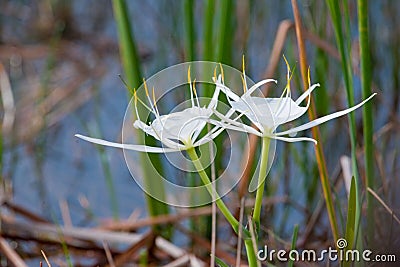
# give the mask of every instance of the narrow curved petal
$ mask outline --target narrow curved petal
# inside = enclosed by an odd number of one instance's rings
[[[195,142],[193,146],[195,147],[200,146],[208,142],[209,142],[215,138],[225,130],[225,128],[219,128],[218,130],[212,133],[210,133],[206,135],[196,142]],[[217,128],[216,126],[214,129]]]
[[[273,79],[267,79],[260,81],[255,84],[249,89],[244,93],[242,97],[249,96],[259,87],[262,85],[267,84],[265,83],[273,82],[277,83],[277,81]]]
[[[75,135],[75,136],[86,141],[97,144],[112,147],[125,149],[137,151],[141,152],[154,153],[163,153],[176,152],[181,150],[185,150],[183,145],[181,149],[166,148],[160,147],[154,147],[143,145],[139,145],[125,144],[110,142],[105,140],[94,138],[89,137],[78,134]]]
[[[317,141],[314,139],[306,137],[298,137],[294,138],[288,137],[284,137],[272,135],[270,138],[287,142],[296,142],[305,141],[314,142],[312,143],[317,144]]]
[[[140,129],[147,134],[151,135],[151,136],[160,141],[165,145],[173,149],[177,147],[177,143],[167,138],[170,136],[164,135],[166,136],[161,136],[160,134],[154,126],[153,124],[149,126],[150,125],[147,125],[143,122],[139,120],[136,120],[134,123],[134,127],[138,129]],[[161,129],[161,134],[165,132],[162,131],[162,127],[157,127],[160,131]],[[159,118],[158,120],[155,121],[161,121]]]
[[[320,84],[318,83],[313,85],[308,89],[294,102],[298,105],[308,96],[309,96],[316,87],[320,87]]]
[[[216,88],[213,95],[212,99],[211,99],[209,104],[207,108],[210,109],[216,108],[218,103],[218,99],[220,91],[220,87],[218,86],[218,82],[220,85],[221,81],[221,74],[220,76],[219,74],[218,79],[216,82]]]
[[[224,123],[219,122],[221,127],[228,127],[228,125],[232,125],[235,126],[235,130],[239,129],[243,129],[240,131],[242,131],[255,134],[260,136],[260,132],[259,132],[255,129],[252,127],[245,124],[229,118],[218,112],[219,111],[214,110],[214,114],[224,122]],[[234,130],[233,127],[230,127],[230,129]],[[261,130],[262,130],[262,128],[258,128]]]
[[[224,121],[224,122],[213,120],[209,120],[209,124],[210,123],[219,127],[226,129],[242,132],[246,133],[250,133],[258,136],[262,136],[262,133],[251,127],[245,124],[241,123],[240,123],[233,125],[229,122]]]
[[[236,101],[240,100],[240,97],[233,92],[232,92],[230,88],[229,88],[223,84],[217,81],[216,83],[219,88],[228,98],[228,100],[232,99],[232,100]]]
[[[205,126],[208,120],[212,113],[208,114],[210,115],[203,115],[195,117],[194,117],[190,119],[186,122],[187,124],[191,123],[195,121],[200,121],[196,128],[193,131],[191,137],[192,140],[196,140],[201,132]]]
[[[155,129],[150,126],[139,120],[136,120],[133,125],[136,129],[140,129],[141,130],[147,134],[151,135],[152,136],[156,139],[161,141],[160,138]]]
[[[305,124],[299,126],[288,130],[283,132],[277,133],[274,135],[278,136],[287,135],[299,132],[299,131],[303,131],[316,126],[323,123],[333,119],[347,114],[359,108],[376,95],[376,92],[369,97],[365,100],[358,104],[348,109],[333,113],[320,118],[314,120]]]

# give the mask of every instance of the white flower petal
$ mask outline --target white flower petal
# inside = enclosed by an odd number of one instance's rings
[[[141,130],[147,134],[151,135],[152,136],[156,139],[161,141],[158,134],[157,135],[156,129],[155,129],[150,126],[139,120],[136,120],[133,125],[136,129],[140,129]]]
[[[205,115],[201,115],[192,118],[186,122],[187,124],[197,121],[198,125],[198,126],[194,131],[191,137],[191,140],[194,141],[196,140],[201,132],[205,126],[209,119],[212,114],[212,109],[211,112],[209,114]]]
[[[184,146],[181,146],[180,149],[167,148],[159,147],[154,147],[143,145],[139,145],[125,144],[110,142],[105,140],[94,138],[89,137],[78,134],[75,135],[75,136],[86,141],[97,144],[106,146],[119,148],[137,151],[141,152],[154,153],[163,153],[176,152],[184,149]]]
[[[287,142],[294,142],[307,141],[314,142],[312,143],[317,144],[317,141],[314,139],[306,137],[299,137],[295,138],[287,137],[275,136],[277,135],[273,135],[269,137],[271,138]]]
[[[133,124],[135,128],[140,129],[147,134],[151,135],[152,136],[156,139],[160,141],[165,145],[169,147],[175,149],[173,148],[177,147],[177,143],[168,139],[168,136],[161,136],[162,132],[162,127],[158,126],[159,125],[154,126],[153,124],[151,125],[150,126],[139,120],[136,120]],[[160,118],[157,120],[156,118],[155,122],[160,120],[161,116],[157,117]]]
[[[228,98],[228,100],[232,99],[232,100],[236,101],[240,100],[240,97],[233,92],[232,92],[230,88],[229,88],[223,84],[217,81],[216,83],[219,88]]]
[[[221,83],[221,75],[219,75],[216,84],[216,88],[213,95],[212,99],[211,99],[209,104],[207,108],[209,109],[213,109],[217,107],[219,94],[221,89],[220,90],[220,86],[218,86],[218,83]]]
[[[232,125],[235,126],[235,129],[232,127],[229,128],[233,130],[242,129],[241,131],[242,131],[255,134],[258,135],[262,134],[252,127],[245,124],[229,118],[218,112],[219,111],[214,110],[214,114],[224,122],[220,122],[220,126],[228,128],[228,125]]]
[[[257,136],[262,136],[262,133],[259,132],[253,128],[243,124],[240,126],[236,126],[229,124],[222,124],[221,127],[231,130],[236,131],[253,134]]]
[[[217,131],[213,132],[211,132],[206,135],[196,142],[195,142],[193,146],[195,147],[200,146],[208,142],[209,142],[215,138],[226,129],[222,128],[219,128]],[[218,127],[214,127],[214,129],[216,128]]]
[[[272,123],[275,128],[280,125],[294,120],[301,116],[307,111],[307,107],[302,107],[298,105],[289,97],[282,98],[259,98],[267,103],[261,108],[262,103],[258,104],[260,107],[259,109],[264,110],[268,107],[273,117],[273,122],[269,121],[266,121],[270,124]],[[273,125],[269,125],[270,129]],[[264,114],[261,116],[265,116]]]
[[[315,88],[320,86],[320,84],[318,83],[313,85],[310,88],[304,92],[296,101],[296,104],[299,105],[300,105],[300,104],[306,97],[310,95]]]
[[[244,114],[247,118],[261,130],[265,128],[272,128],[274,125],[274,119],[267,98],[259,97],[247,97],[242,99],[239,101],[235,101],[231,102],[231,107],[239,112]]]
[[[316,126],[325,122],[333,119],[347,114],[359,108],[376,95],[376,92],[369,97],[365,100],[358,104],[352,107],[345,110],[339,111],[314,120],[312,121],[297,127],[288,130],[283,132],[277,133],[274,135],[279,136],[286,135],[294,133],[301,131],[303,131]]]
[[[256,89],[262,85],[267,84],[265,83],[273,82],[277,83],[277,81],[273,79],[267,79],[260,81],[255,84],[249,89],[244,93],[242,97],[250,96]]]
[[[160,137],[162,142],[165,139],[173,140],[188,141],[192,137],[195,132],[200,131],[204,128],[205,123],[200,118],[211,116],[212,110],[195,106],[196,107],[188,108],[182,111],[160,116],[152,122],[150,127],[152,127],[154,131]]]

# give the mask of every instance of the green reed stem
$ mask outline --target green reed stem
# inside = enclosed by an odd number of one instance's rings
[[[244,240],[244,242],[246,249],[249,266],[250,267],[256,267],[257,265],[257,260],[256,253],[254,249],[253,243],[251,239],[246,239],[248,240]]]
[[[339,2],[334,0],[327,0],[327,2],[332,20],[337,44],[341,59],[342,67],[348,103],[349,106],[354,106],[354,97],[353,78],[350,49],[350,41],[345,42],[345,39],[350,40],[350,23],[348,5],[346,1],[345,9],[344,13],[346,25],[345,35],[343,34],[342,21],[342,16],[340,9]],[[356,149],[357,144],[356,137],[356,126],[354,113],[349,113],[349,123],[351,147],[351,154],[353,175],[355,180],[356,203],[355,212],[355,236],[358,237],[360,221],[361,219],[361,205],[359,191],[360,181],[358,173]],[[370,102],[365,104],[370,105]],[[356,246],[358,244],[354,241]]]
[[[291,246],[291,250],[295,250],[296,246],[296,244],[298,236],[298,232],[299,226],[296,224],[294,227],[292,238]],[[289,259],[288,266],[291,267],[292,267],[294,263],[293,259]]]
[[[140,66],[140,62],[128,13],[128,7],[125,0],[112,0],[115,19],[117,25],[120,49],[120,56],[129,88],[138,88],[142,81],[142,74]],[[158,155],[146,155],[146,153],[141,153],[140,159],[144,174],[147,189],[151,190],[155,188],[160,191],[161,198],[165,198],[164,185],[157,179],[152,179],[159,176],[158,172],[162,173],[163,167]],[[168,214],[168,206],[164,203],[153,198],[146,194],[149,214],[153,216],[164,214]],[[143,117],[147,117],[146,109],[138,107],[139,114]],[[144,98],[145,94],[144,90],[138,90],[137,93],[138,98]],[[155,144],[154,140],[146,138],[146,144],[151,145]],[[138,132],[138,139],[143,140],[146,136],[142,133]]]
[[[205,0],[206,4],[205,3],[203,34],[203,41],[204,39],[203,48],[203,59],[206,60],[213,60],[214,53],[213,46],[213,21],[215,12],[215,1],[213,0]]]
[[[253,215],[253,220],[255,224],[256,228],[255,231],[257,234],[260,227],[260,220],[261,212],[263,197],[264,190],[268,163],[268,157],[270,142],[270,138],[266,137],[262,137],[262,144],[260,162],[259,176],[258,181],[258,185],[256,193],[256,198],[254,206]]]
[[[219,62],[230,63],[225,61],[229,55],[229,51],[233,50],[232,49],[233,43],[234,42],[228,41],[230,33],[230,29],[229,24],[232,16],[231,16],[233,1],[229,0],[220,0],[219,16],[219,20],[218,27],[219,25],[218,33],[216,37],[216,43],[217,47],[215,55],[215,59]]]
[[[362,0],[357,0],[358,12],[358,22],[360,50],[361,70],[361,77],[362,95],[364,99],[371,95],[371,74],[370,55],[369,40],[368,17],[368,1]],[[368,102],[363,106],[364,152],[365,163],[366,183],[366,187],[374,189],[374,163],[373,126],[372,103]],[[367,203],[368,241],[369,239],[370,243],[373,239],[373,223],[374,219],[373,214],[373,196],[368,193],[366,197]]]
[[[345,247],[345,251],[353,249],[353,245],[355,244],[356,240],[356,232],[355,232],[357,228],[356,222],[357,216],[356,212],[357,204],[357,196],[358,192],[356,190],[355,180],[352,176],[350,190],[348,198],[348,204],[347,217],[345,235],[345,239],[347,240],[348,244],[346,248]],[[346,261],[345,261],[341,263],[343,267],[350,266],[350,262]]]
[[[187,152],[193,163],[203,183],[206,187],[207,190],[212,197],[215,201],[218,207],[224,216],[228,221],[237,234],[238,230],[239,223],[229,210],[218,194],[212,186],[211,182],[200,161],[195,150],[195,148],[191,148],[187,150]]]
[[[112,1],[115,19],[117,26],[119,40],[120,54],[120,58],[122,62],[124,70],[128,85],[136,89],[141,83],[143,78],[140,66],[140,61],[136,46],[134,39],[134,35],[132,30],[130,21],[128,13],[128,7],[125,0],[114,0]]]
[[[185,40],[185,58],[187,61],[191,61],[195,60],[196,56],[195,43],[196,45],[196,33],[194,23],[194,0],[184,0],[183,3],[183,7],[184,13],[183,13],[185,32],[184,36]]]
[[[333,0],[327,0],[327,2],[332,20],[333,25],[337,44],[341,59],[342,68],[347,96],[348,104],[350,106],[354,106],[355,102],[354,99],[354,95],[353,78],[351,60],[350,62],[351,57],[349,49],[349,45],[345,43],[345,38],[350,40],[350,36],[344,36],[343,32],[342,21],[341,22],[342,17],[339,5],[339,1]],[[356,154],[356,129],[355,118],[354,113],[349,113],[349,123],[350,133],[352,166],[353,174],[356,180],[358,184],[359,179],[358,172]],[[349,14],[346,11],[344,15]],[[348,6],[344,7],[348,9]]]

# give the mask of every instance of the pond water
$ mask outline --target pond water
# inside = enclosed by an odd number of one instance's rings
[[[143,193],[129,174],[121,150],[108,148],[100,153],[94,145],[76,139],[73,134],[80,133],[115,141],[121,139],[121,131],[125,110],[128,103],[128,94],[118,75],[122,72],[117,49],[117,38],[110,1],[71,1],[66,14],[60,11],[59,16],[67,14],[64,34],[59,36],[56,29],[49,33],[38,18],[46,20],[46,1],[12,1],[0,4],[3,8],[0,13],[5,23],[1,28],[0,59],[9,71],[17,107],[16,128],[23,132],[36,113],[18,113],[25,108],[35,111],[56,87],[69,85],[75,80],[81,81],[71,94],[76,96],[61,100],[46,112],[45,125],[20,142],[17,132],[7,138],[3,158],[3,176],[12,181],[14,202],[51,220],[62,222],[60,202],[67,201],[73,225],[92,225],[105,218],[112,218],[113,214],[110,192],[104,168],[109,166],[120,218],[126,218],[135,210],[140,210],[142,216],[146,216],[146,206]],[[155,1],[128,1],[135,35],[142,58],[144,77],[149,77],[161,69],[183,61],[182,24],[179,1]],[[394,42],[398,42],[398,24],[389,20],[385,14],[395,11],[387,9],[387,1],[376,1],[370,4],[374,14],[371,18],[371,47],[374,52],[374,89],[380,93],[377,100],[381,108],[377,108],[375,130],[379,129],[388,122],[393,104],[399,97],[396,80],[391,78],[399,74],[392,71],[400,59],[391,57],[390,52]],[[253,80],[260,79],[269,59],[276,30],[283,19],[293,18],[289,0],[272,2],[254,1],[251,18],[246,57],[248,72]],[[292,173],[301,172],[301,179],[292,179],[289,187],[285,186],[285,179],[280,178],[287,168],[284,161],[276,161],[270,176],[270,190],[276,195],[285,195],[288,190],[300,205],[305,205],[308,195],[297,188],[304,188],[307,172],[299,168],[296,160],[289,160]],[[345,120],[337,124],[325,125],[323,131],[326,141],[325,151],[328,158],[328,168],[331,175],[338,172],[338,157],[349,152],[349,144],[347,130],[339,132],[335,130],[338,124],[347,129]],[[326,89],[335,104],[331,111],[346,106],[345,93],[340,77],[338,83],[328,72],[325,83],[339,86]],[[297,153],[297,158],[314,158],[313,146],[278,144],[277,154],[282,157],[288,153]],[[287,214],[283,204],[276,212],[273,221],[277,224],[283,221],[301,223],[298,212]],[[387,140],[386,146],[399,150],[398,136]],[[38,47],[44,49],[43,56],[24,55]],[[394,167],[398,162],[391,149],[387,155]],[[283,63],[279,65],[277,78],[282,80],[285,67]],[[305,10],[305,17],[310,18],[308,7],[309,1],[300,1]],[[293,54],[294,47],[292,42],[285,47],[285,54]],[[315,174],[315,162],[311,159],[308,175]],[[235,61],[239,62],[243,51],[235,51]],[[382,167],[396,173],[385,160]],[[291,233],[293,223],[288,223],[285,235]],[[359,82],[356,78],[357,91],[355,96],[360,100]],[[10,53],[3,52],[6,47],[19,48]],[[24,99],[32,92],[39,92],[35,98]],[[332,66],[340,71],[340,65],[336,62],[330,62]],[[91,96],[85,99],[79,95],[86,92]],[[101,163],[101,154],[106,158],[106,165]],[[399,107],[393,114],[398,119]],[[395,10],[399,9],[399,4],[393,5]],[[200,16],[202,8],[199,4],[198,11]],[[360,118],[362,112],[357,112],[356,117]],[[28,51],[22,56],[22,49]],[[313,23],[306,20],[307,25]]]

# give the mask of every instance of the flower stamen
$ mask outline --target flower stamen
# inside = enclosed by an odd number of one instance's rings
[[[155,94],[155,90],[153,85],[152,92],[152,94],[154,106],[156,112],[158,116],[160,116],[159,113],[156,102]]]
[[[223,84],[224,84],[224,73],[223,68],[221,63],[219,63],[221,75]]]
[[[137,106],[137,102],[141,103],[149,112],[155,115],[157,115],[154,111],[143,102],[137,95],[136,89],[133,89],[134,95],[134,100],[136,112],[138,115]]]
[[[135,88],[133,89],[134,101],[136,115],[138,120],[140,120],[139,114],[138,112],[137,105],[138,99],[136,90]]]
[[[143,81],[143,82],[145,90],[146,96],[148,100],[149,104],[152,108],[153,112],[153,114],[157,114],[154,108],[153,103],[153,102],[150,97],[149,92],[146,81],[145,80],[144,78]]]
[[[245,59],[243,54],[242,59],[242,68],[243,76],[241,76],[242,80],[243,88],[243,92],[246,93],[247,89],[246,75],[245,72]]]
[[[193,87],[192,88],[197,102],[197,106],[200,107],[200,106],[197,93],[195,85],[196,81],[196,79],[194,79],[193,82]]]
[[[195,106],[193,96],[192,88],[191,77],[190,70],[190,66],[189,66],[187,74],[187,77],[190,88],[190,94],[192,107],[194,107]]]

